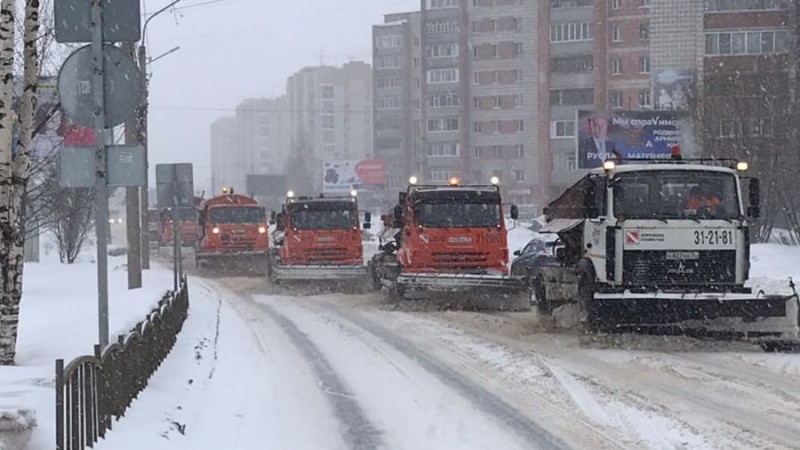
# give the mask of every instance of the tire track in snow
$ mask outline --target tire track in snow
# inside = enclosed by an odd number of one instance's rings
[[[353,395],[338,376],[317,346],[289,319],[271,307],[262,303],[252,302],[273,319],[283,330],[309,363],[320,381],[321,387],[334,410],[342,428],[342,436],[346,445],[353,449],[375,449],[383,446],[380,430],[369,420]]]
[[[392,332],[355,314],[347,314],[338,308],[327,305],[321,305],[341,318],[351,323],[390,345],[433,375],[446,385],[461,393],[465,398],[470,400],[477,408],[498,419],[531,445],[531,448],[566,449],[570,448],[567,444],[486,389],[474,383],[453,369],[440,363],[432,356],[422,351],[412,343],[396,335]]]

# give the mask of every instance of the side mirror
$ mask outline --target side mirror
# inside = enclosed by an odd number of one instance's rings
[[[749,218],[756,219],[760,217],[760,207],[758,206],[749,206],[747,209],[747,214]]]
[[[370,212],[368,210],[364,215],[364,220],[366,223],[370,223],[372,217]]]
[[[749,183],[749,203],[751,207],[760,207],[760,181],[756,178],[752,178]]]
[[[513,252],[514,257],[515,256],[519,256],[521,255],[521,251],[519,250],[517,250]]]
[[[393,228],[402,228],[402,216],[403,208],[401,205],[397,205],[394,207],[393,214]]]
[[[285,229],[283,221],[283,215],[284,214],[280,213],[276,215],[275,221],[276,229],[276,230],[281,231]]]
[[[510,213],[511,219],[516,220],[518,220],[519,216],[519,210],[517,205],[512,205],[510,209]]]
[[[367,222],[363,223],[362,227],[364,230],[368,230],[371,229],[371,224],[370,222]]]
[[[277,214],[274,210],[270,212],[270,220],[272,220],[274,222],[276,219]]]
[[[407,197],[407,192],[400,192],[398,196],[399,203],[401,206],[405,204]]]
[[[556,249],[556,256],[557,260],[564,262],[566,258],[566,249],[563,247]]]

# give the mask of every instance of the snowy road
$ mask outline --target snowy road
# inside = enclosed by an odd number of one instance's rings
[[[219,278],[196,281],[190,318],[173,355],[103,448],[226,448],[247,450],[265,448],[406,449],[655,448],[797,448],[800,441],[800,355],[765,354],[745,344],[696,342],[688,339],[638,336],[586,337],[549,331],[538,326],[533,313],[490,314],[465,311],[439,311],[436,305],[415,303],[387,304],[380,295],[307,294],[272,289],[261,279]],[[164,427],[150,442],[138,442],[128,430]]]

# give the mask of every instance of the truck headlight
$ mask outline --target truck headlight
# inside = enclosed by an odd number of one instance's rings
[[[258,228],[258,232],[261,234],[265,234],[267,232],[267,228],[263,226],[261,226]]]
[[[218,234],[220,233],[220,229],[217,227],[213,227],[212,230],[211,230],[213,234]]]

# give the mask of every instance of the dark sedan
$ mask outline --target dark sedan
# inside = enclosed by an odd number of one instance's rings
[[[544,264],[548,256],[554,256],[556,247],[561,245],[555,236],[548,235],[536,236],[528,242],[522,250],[518,250],[513,253],[517,257],[512,261],[510,271],[511,276],[522,277],[526,275],[529,269],[533,269]]]

